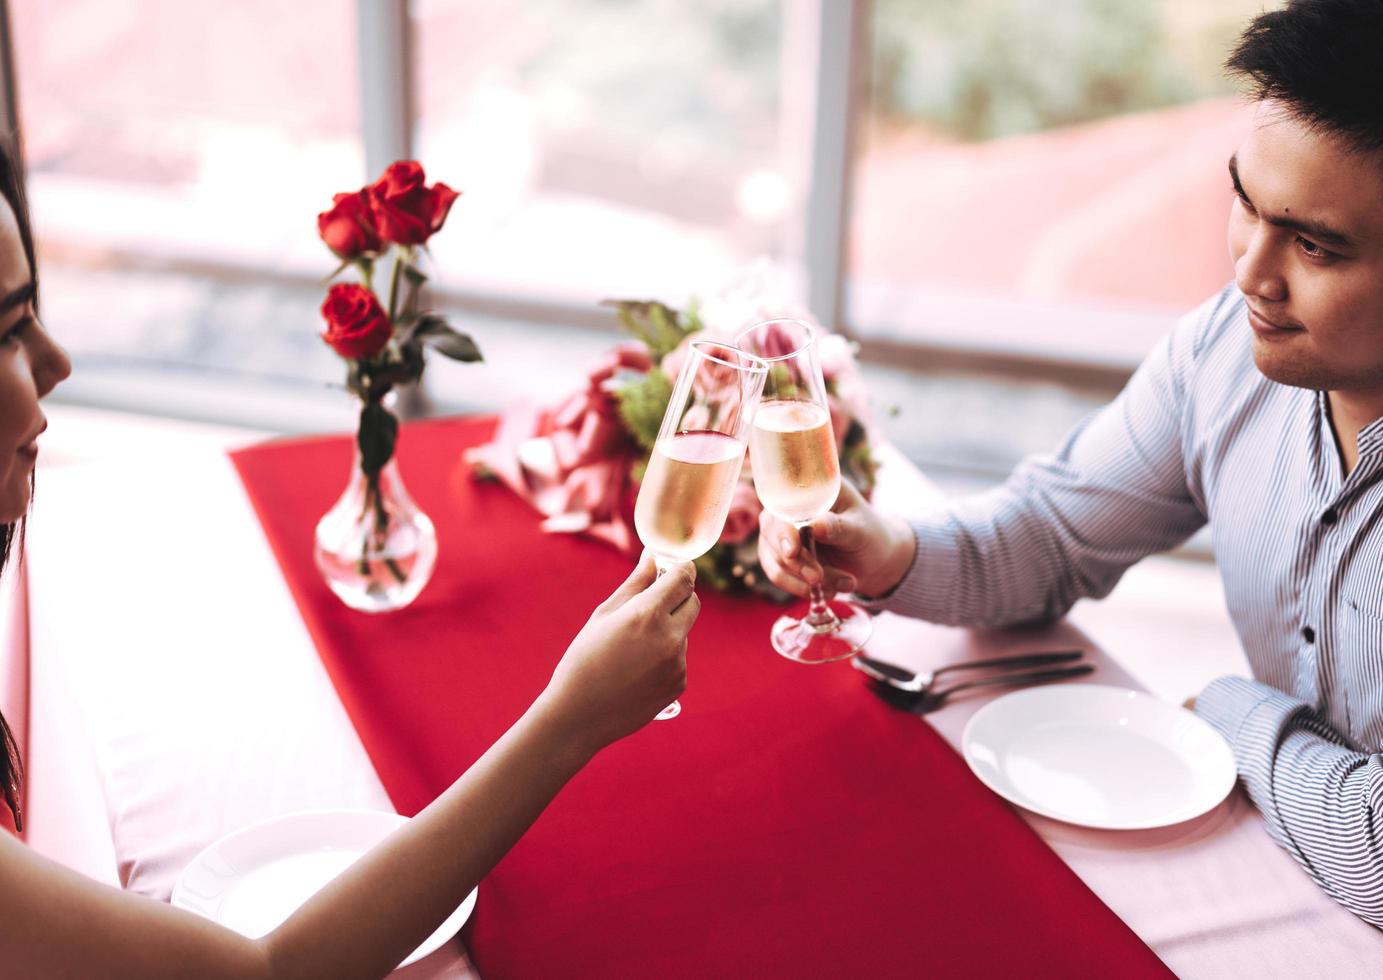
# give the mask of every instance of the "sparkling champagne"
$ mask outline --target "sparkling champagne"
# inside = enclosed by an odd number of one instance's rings
[[[758,409],[750,435],[750,455],[756,490],[765,507],[780,518],[797,523],[808,521],[829,510],[838,495],[840,479],[837,453],[828,410],[814,403],[802,401],[777,400],[764,402]]]
[[[635,526],[641,540],[656,556],[673,561],[690,561],[702,555],[714,545],[723,529],[743,460],[744,445],[733,437],[718,432],[698,431],[681,433],[659,440],[649,460],[635,508]]]

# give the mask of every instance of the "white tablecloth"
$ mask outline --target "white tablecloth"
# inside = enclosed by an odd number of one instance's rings
[[[321,666],[230,463],[223,455],[206,451],[154,462],[76,466],[46,474],[30,528],[31,634],[34,680],[81,722],[103,796],[121,881],[137,892],[166,899],[181,869],[201,848],[231,829],[280,813],[323,806],[389,807],[388,800]],[[1164,830],[1129,833],[1091,831],[1024,815],[1063,859],[1180,977],[1383,977],[1383,936],[1335,904],[1267,837],[1256,812],[1238,790],[1225,804],[1199,820]],[[876,656],[919,667],[1021,646],[1031,649],[1034,636],[975,634],[882,615],[871,647]],[[464,975],[469,968],[458,941],[406,972],[418,976]],[[955,703],[927,720],[955,744],[963,724],[984,699]],[[1096,650],[1099,669],[1089,681],[1136,686],[1118,666]],[[1064,624],[1040,634],[1042,646],[1060,638],[1094,650],[1092,642]],[[893,466],[892,493],[911,492],[905,467]]]

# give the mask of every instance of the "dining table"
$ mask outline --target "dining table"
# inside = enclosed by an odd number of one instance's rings
[[[26,559],[30,673],[49,703],[60,703],[88,750],[121,887],[167,901],[181,873],[200,851],[229,832],[283,814],[332,806],[415,812],[434,785],[408,770],[408,754],[380,749],[379,732],[406,704],[361,704],[363,684],[327,632],[334,615],[301,574],[295,579],[272,527],[331,506],[291,463],[342,459],[330,478],[344,487],[349,437],[339,435],[249,447],[235,457],[212,449],[69,466],[46,474],[28,529]],[[697,938],[662,975],[768,976],[781,961],[797,976],[841,975],[841,964],[871,964],[890,943],[909,949],[909,967],[870,972],[903,976],[974,976],[1007,934],[1031,935],[1057,953],[1097,940],[1080,930],[1086,894],[1114,929],[1126,927],[1151,964],[1184,978],[1383,976],[1383,935],[1332,901],[1268,834],[1257,811],[1239,786],[1209,812],[1179,824],[1147,830],[1099,830],[1050,819],[1001,801],[954,759],[969,718],[1003,692],[975,690],[920,718],[883,706],[848,663],[808,667],[782,662],[820,704],[891,734],[872,746],[881,758],[909,759],[907,744],[943,746],[930,763],[973,801],[976,832],[929,839],[926,820],[894,831],[911,868],[936,869],[879,892],[888,909],[840,908],[819,913],[841,926],[808,954],[782,949],[782,935],[697,930],[697,912],[678,906],[681,929]],[[593,774],[580,774],[533,833],[481,888],[474,921],[455,940],[397,974],[411,978],[524,975],[525,958],[505,948],[505,928],[526,929],[557,956],[567,943],[572,975],[597,975],[580,957],[644,941],[595,901],[591,878],[563,885],[563,931],[544,933],[533,881],[553,883],[564,860],[543,827],[575,826],[606,803],[592,787],[620,784],[614,765],[650,751],[662,725],[709,725],[721,710],[744,732],[740,752],[771,756],[831,713],[805,710],[792,726],[756,724],[753,704],[726,706],[713,698],[710,668],[699,667],[696,631],[683,716],[637,733]],[[921,672],[948,663],[1040,649],[1079,648],[1096,669],[1072,683],[1141,688],[1111,648],[1067,622],[995,632],[945,627],[885,613],[875,616],[870,656]],[[420,500],[508,492],[473,480],[460,451],[484,420],[442,420],[404,427],[400,440],[403,473]],[[812,880],[804,868],[753,867],[754,848],[746,846],[737,867],[647,892],[665,902],[684,887],[732,904],[755,891],[752,923],[760,929],[791,906],[789,897],[765,884],[781,871],[789,882]],[[884,449],[875,504],[905,513],[937,505],[937,490],[901,455]],[[836,825],[813,816],[832,833],[787,847],[765,842],[779,863],[827,861],[867,828]],[[729,776],[667,757],[683,808],[711,799]],[[943,813],[952,800],[928,795],[928,772],[901,773],[896,787],[921,811]],[[484,616],[457,591],[426,614],[463,632]],[[803,769],[874,765],[816,743]],[[1004,841],[1033,838],[1021,879],[1004,863]],[[693,818],[678,824],[665,846],[699,855]],[[401,648],[368,669],[403,674],[418,669]],[[478,690],[500,691],[503,662],[475,668]],[[858,868],[842,894],[864,894],[878,864]],[[944,944],[952,913],[974,934],[953,949]],[[736,785],[740,815],[773,804]],[[438,563],[472,563],[457,534]],[[765,637],[745,637],[746,656],[774,658]],[[602,848],[618,851],[628,827],[604,826]],[[360,635],[377,636],[406,611],[375,617]],[[1071,930],[1063,935],[1063,909],[1044,904],[1069,901]],[[869,928],[869,922],[912,923],[892,932]],[[407,454],[429,439],[430,463]],[[484,495],[482,515],[510,505]],[[637,875],[612,858],[610,875]],[[794,691],[776,687],[772,696],[785,704]],[[474,603],[497,601],[477,585]]]

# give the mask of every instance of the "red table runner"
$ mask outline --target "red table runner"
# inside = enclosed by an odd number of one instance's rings
[[[756,598],[730,598],[702,589],[703,610],[691,637],[689,683],[679,719],[656,723],[604,751],[574,779],[484,884],[466,935],[470,953],[485,980],[513,977],[1166,977],[1169,971],[1004,802],[983,787],[931,727],[868,696],[849,666],[803,667],[777,657],[768,645],[768,628],[780,610]],[[415,814],[463,772],[527,707],[590,612],[630,571],[630,561],[605,546],[571,536],[544,534],[530,508],[498,484],[473,482],[459,457],[491,434],[493,420],[443,420],[405,426],[398,447],[404,480],[439,532],[436,576],[411,608],[383,617],[357,613],[341,605],[320,580],[311,557],[314,524],[345,485],[352,454],[348,437],[274,442],[232,456],[331,679],[390,797],[401,814]]]

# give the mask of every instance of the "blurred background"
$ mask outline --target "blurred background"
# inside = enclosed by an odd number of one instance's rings
[[[342,364],[317,338],[323,278],[335,264],[316,236],[316,214],[400,156],[421,159],[430,177],[465,191],[433,245],[433,303],[477,339],[488,361],[478,366],[432,362],[424,411],[496,410],[519,397],[548,402],[581,385],[585,369],[620,336],[603,298],[705,299],[749,269],[769,270],[823,322],[858,340],[884,432],[949,490],[994,483],[1024,453],[1051,447],[1071,424],[1110,397],[1173,321],[1231,279],[1223,232],[1231,196],[1224,166],[1247,122],[1219,65],[1259,0],[308,0],[9,0],[4,58],[24,143],[49,328],[73,354],[77,369],[58,401],[282,432],[352,427],[354,406],[339,388]]]

